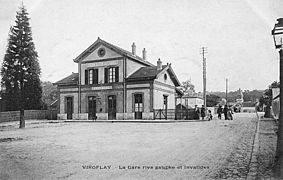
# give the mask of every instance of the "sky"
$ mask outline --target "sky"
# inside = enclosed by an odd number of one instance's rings
[[[59,0],[22,0],[29,14],[36,51],[38,52],[41,69],[41,80],[55,82],[69,75],[73,72],[78,72],[77,64],[72,61],[99,37],[104,40],[131,52],[131,44],[135,42],[137,49],[137,55],[142,56],[142,49],[146,48],[148,61],[155,64],[159,57],[163,63],[170,63],[180,82],[190,79],[195,86],[196,91],[202,91],[203,85],[202,76],[202,56],[200,52],[200,47],[207,47],[206,59],[207,63],[207,91],[226,91],[225,79],[228,78],[228,90],[233,91],[240,88],[244,90],[265,89],[274,81],[279,79],[279,52],[275,49],[271,33],[277,18],[283,17],[283,0],[174,0]],[[15,24],[15,16],[22,2],[21,0],[0,0],[0,61],[1,65],[6,51],[9,30],[11,26]]]

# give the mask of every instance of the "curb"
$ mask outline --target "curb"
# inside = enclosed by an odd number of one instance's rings
[[[249,171],[246,179],[249,180],[256,179],[257,172],[258,168],[258,162],[257,158],[259,151],[259,127],[261,119],[257,112],[256,111],[257,119],[257,125],[256,129],[253,143],[251,156],[249,166]]]
[[[95,120],[97,121],[91,120],[65,120],[62,122],[69,123],[172,123],[189,122],[207,122],[207,120]]]

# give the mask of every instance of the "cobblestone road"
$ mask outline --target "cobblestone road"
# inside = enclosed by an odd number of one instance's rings
[[[220,179],[233,178],[242,179],[246,178],[249,168],[249,161],[251,157],[252,145],[257,122],[256,114],[235,114],[234,121],[217,120],[201,122],[159,123],[59,123],[55,124],[45,123],[29,124],[25,130],[14,129],[12,125],[6,124],[0,124],[0,147],[1,151],[0,158],[0,179],[99,179]]]

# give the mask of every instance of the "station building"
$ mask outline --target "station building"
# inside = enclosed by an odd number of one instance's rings
[[[160,58],[155,66],[146,59],[146,50],[143,48],[142,57],[136,56],[136,45],[132,43],[132,53],[98,38],[95,42],[74,59],[74,62],[78,64],[78,73],[73,73],[53,84],[57,85],[59,94],[58,109],[58,119],[72,119],[109,120],[116,119],[120,120],[125,119],[154,119],[154,109],[161,109],[165,110],[169,109],[175,109],[176,103],[176,97],[182,93],[175,88],[181,85],[170,64],[162,65]]]

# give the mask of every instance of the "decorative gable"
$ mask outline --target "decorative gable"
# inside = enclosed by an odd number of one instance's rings
[[[84,62],[89,61],[91,61],[105,59],[117,58],[122,57],[120,54],[103,45],[99,45],[97,46],[92,49],[90,49],[89,53],[84,56],[82,61]]]
[[[168,85],[175,86],[174,82],[173,82],[169,73],[168,74],[168,70],[161,72],[158,76],[156,80],[157,81]]]

